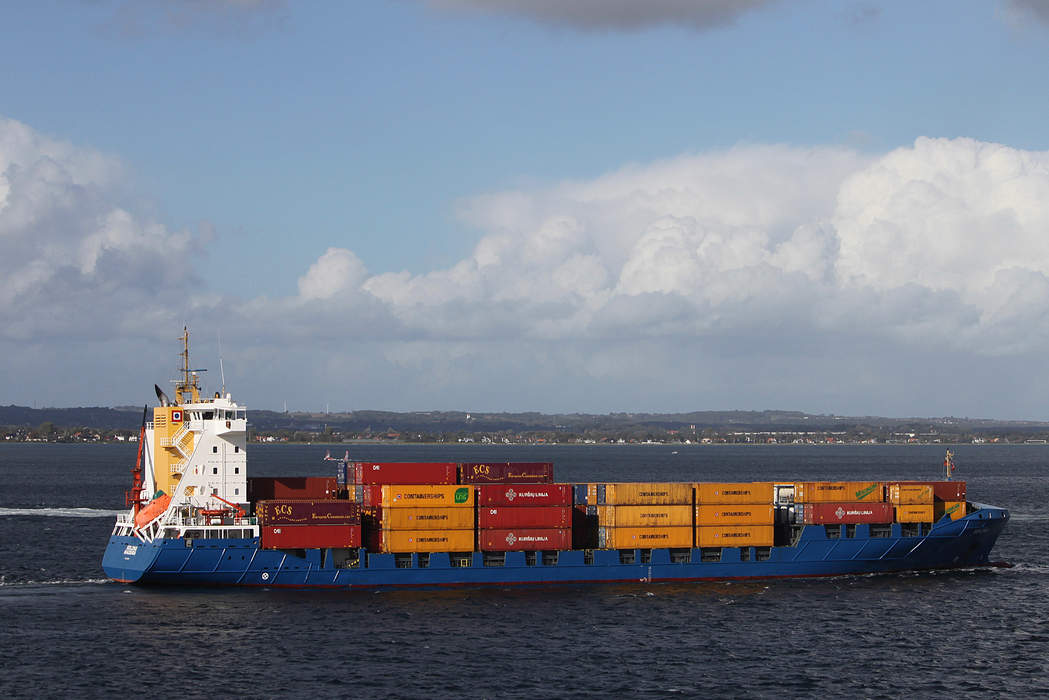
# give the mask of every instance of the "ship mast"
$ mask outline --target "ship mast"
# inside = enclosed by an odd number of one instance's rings
[[[180,405],[185,404],[184,395],[188,393],[192,403],[200,402],[198,378],[197,372],[204,370],[191,370],[189,362],[189,347],[188,343],[189,337],[188,328],[184,325],[184,334],[178,339],[183,341],[183,350],[180,354],[181,362],[180,371],[182,375],[181,379],[176,380],[175,394],[176,404]]]

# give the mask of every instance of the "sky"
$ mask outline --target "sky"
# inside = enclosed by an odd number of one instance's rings
[[[0,265],[0,403],[34,406],[142,405],[175,376],[183,325],[208,392],[224,387],[251,409],[644,412],[774,409],[857,416],[946,416],[1049,420],[1049,83],[1049,3],[1038,0],[892,2],[797,0],[384,0],[348,3],[284,0],[45,0],[6,6],[0,31]]]

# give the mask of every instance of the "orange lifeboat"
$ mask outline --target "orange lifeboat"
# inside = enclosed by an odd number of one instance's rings
[[[146,525],[166,510],[171,500],[171,496],[161,492],[161,495],[157,496],[141,509],[135,517],[135,527],[140,528]]]

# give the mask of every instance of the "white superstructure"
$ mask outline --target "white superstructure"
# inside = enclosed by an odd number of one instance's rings
[[[160,405],[153,408],[153,420],[145,424],[141,464],[136,470],[138,480],[129,497],[130,512],[117,518],[116,534],[135,534],[145,541],[160,537],[185,537],[187,528],[232,529],[237,532],[224,532],[210,536],[236,537],[253,536],[258,530],[252,526],[252,533],[241,532],[252,522],[244,516],[248,502],[246,464],[247,423],[245,407],[234,402],[231,395],[217,392],[210,398],[201,398],[197,371],[189,368],[188,332],[184,328],[181,376],[175,383],[175,399],[171,400],[157,387]]]

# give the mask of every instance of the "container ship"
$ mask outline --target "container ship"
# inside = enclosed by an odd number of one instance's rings
[[[641,583],[875,574],[989,566],[992,547],[1010,517],[1004,508],[969,501],[965,482],[950,480],[951,454],[946,458],[946,480],[865,482],[783,481],[732,483],[557,483],[551,463],[366,462],[328,458],[329,474],[313,477],[248,477],[246,410],[227,393],[204,397],[189,362],[188,332],[183,334],[182,364],[172,400],[159,388],[151,422],[144,413],[131,487],[124,496],[128,510],[118,515],[102,560],[104,572],[115,581],[138,584],[369,588],[632,582]]]

